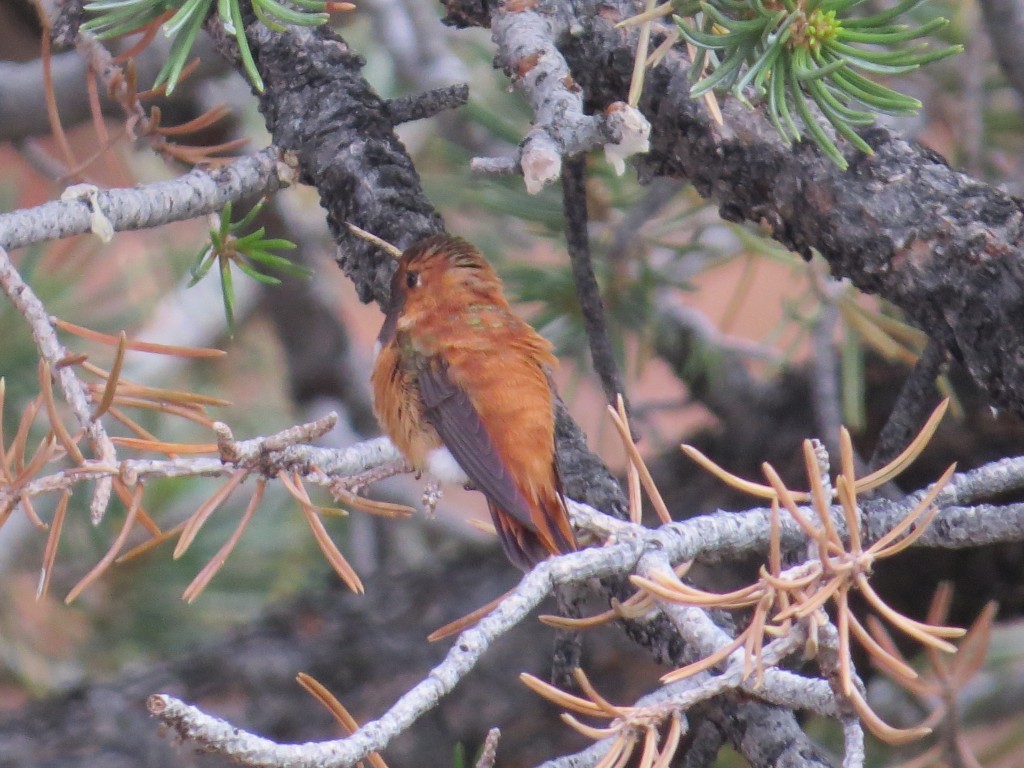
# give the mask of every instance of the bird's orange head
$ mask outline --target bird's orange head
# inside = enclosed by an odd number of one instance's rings
[[[382,347],[393,341],[400,324],[406,328],[416,327],[424,319],[449,316],[469,304],[479,303],[508,308],[497,273],[474,246],[460,238],[447,235],[434,235],[414,244],[401,255],[398,267],[392,278],[390,300],[378,341]]]

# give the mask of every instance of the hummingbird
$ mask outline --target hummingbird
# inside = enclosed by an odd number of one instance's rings
[[[375,412],[382,427],[413,467],[439,481],[469,486],[485,494],[493,523],[507,557],[525,572],[547,556],[577,549],[564,502],[555,452],[553,394],[549,371],[558,364],[551,344],[511,310],[496,272],[475,247],[461,238],[437,234],[417,242],[402,253],[391,283],[390,299],[377,343],[372,379]]]

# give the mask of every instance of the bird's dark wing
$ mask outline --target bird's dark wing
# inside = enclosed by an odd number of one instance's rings
[[[503,463],[480,417],[465,391],[452,382],[444,364],[436,360],[428,363],[419,372],[419,391],[427,420],[433,425],[442,441],[475,487],[484,494],[498,507],[510,515],[528,530],[536,532],[537,528],[531,517],[529,504],[517,487],[512,476]]]

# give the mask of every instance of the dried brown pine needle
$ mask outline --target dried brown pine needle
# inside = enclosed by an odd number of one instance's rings
[[[114,57],[113,62],[118,65],[124,65],[143,51],[152,41],[155,37],[160,26],[169,16],[169,11],[140,29],[142,33],[138,41],[125,50],[120,52]]]
[[[628,423],[618,410],[608,406],[609,413],[625,449],[630,462],[636,470],[660,521],[666,524],[672,522],[672,518],[648,469],[633,441]],[[621,395],[618,395],[619,406],[624,414]]]
[[[277,474],[284,486],[298,503],[324,556],[341,579],[353,591],[361,595],[364,591],[363,584],[354,570],[332,540],[302,484],[301,478],[296,473],[290,476],[283,470]]]
[[[542,614],[537,618],[543,623],[556,628],[574,630],[593,628],[618,619],[631,620],[641,619],[649,615],[656,607],[650,593],[641,589],[622,602],[615,598],[610,599],[610,609],[590,617],[578,618]],[[685,576],[692,566],[694,561],[690,560],[673,566],[673,573],[679,578]],[[674,581],[667,581],[671,585],[678,583]]]
[[[15,487],[25,484],[34,477],[42,468],[48,462],[53,458],[57,451],[57,439],[50,432],[41,440],[28,463],[22,467],[12,483]],[[29,499],[22,499],[23,504]]]
[[[619,393],[616,403],[616,410],[619,422],[626,425],[625,437],[620,430],[620,438],[628,442],[630,446],[623,445],[626,453],[630,460],[626,462],[629,518],[632,523],[639,525],[642,521],[642,506],[641,483],[640,475],[635,462],[632,459],[632,451],[636,450],[631,435],[632,431],[629,427],[628,418],[625,408],[623,397]]]
[[[935,409],[920,431],[903,452],[889,463],[875,472],[857,480],[856,490],[859,494],[878,487],[888,482],[903,472],[921,453],[934,434],[947,410],[950,402],[949,398],[945,398]]]
[[[470,627],[474,626],[503,602],[512,592],[509,591],[467,614],[437,629],[427,636],[428,642],[435,642],[457,634]]]
[[[519,677],[523,684],[539,695],[558,706],[583,715],[598,717],[607,716],[603,708],[594,702],[589,700],[566,692],[528,673],[521,673]]]
[[[652,764],[651,768],[668,768],[679,747],[683,729],[682,724],[682,715],[678,712],[673,712],[669,722],[669,727],[664,740],[664,744],[657,760]]]
[[[136,434],[137,437],[154,442],[160,442],[158,438],[140,425],[115,406],[111,406],[107,412],[110,416]]]
[[[682,444],[681,450],[708,472],[721,480],[726,484],[743,493],[759,498],[769,500],[777,498],[775,490],[771,487],[747,480],[729,472],[717,464],[696,448],[687,444]],[[804,493],[791,492],[795,501],[804,502],[809,501],[809,495]]]
[[[229,497],[234,490],[248,475],[248,471],[243,468],[235,471],[225,483],[205,502],[190,517],[173,552],[173,558],[178,559],[185,553],[206,521]]]
[[[615,598],[610,599],[611,609],[589,617],[577,618],[545,614],[538,616],[538,620],[546,625],[559,629],[574,630],[590,629],[619,619],[636,620],[646,616],[656,608],[650,596],[641,590],[622,603]]]
[[[212,107],[202,114],[186,122],[171,126],[159,126],[155,131],[161,135],[171,137],[185,135],[208,128],[232,113],[231,109],[226,105],[222,103]],[[157,106],[151,109],[156,113]]]
[[[5,377],[0,376],[0,473],[5,481],[10,479],[10,474],[3,425],[3,415],[5,406],[6,390],[6,381]]]
[[[368,499],[339,486],[332,489],[332,493],[337,501],[360,511],[387,518],[403,518],[415,514],[415,509],[407,505]]]
[[[87,71],[86,80],[88,99],[94,131],[96,132],[98,143],[103,146],[109,146],[110,138],[106,126],[105,116],[103,114],[96,74],[94,70],[91,68]]]
[[[808,478],[811,497],[811,505],[817,514],[825,540],[832,542],[842,542],[832,521],[830,506],[831,494],[826,495],[814,443],[810,440],[805,439],[802,443],[802,448],[805,466],[805,471]]]
[[[625,768],[629,761],[636,743],[636,736],[632,733],[624,733],[620,732],[608,753],[596,764],[595,768]],[[563,719],[569,717],[567,714]]]
[[[931,733],[931,729],[923,726],[905,729],[896,728],[887,724],[872,710],[855,686],[850,692],[848,698],[861,720],[876,737],[889,744],[896,746],[908,744],[918,740]]]
[[[228,539],[218,551],[202,569],[184,591],[182,597],[187,603],[193,603],[203,591],[224,564],[237,544],[262,500],[267,482],[264,478],[260,478],[257,482],[254,492],[237,526]]]
[[[116,559],[116,563],[126,562],[144,554],[179,535],[184,529],[189,521],[185,520],[175,526],[155,535],[150,539],[134,547]]]
[[[629,708],[625,708],[614,706],[601,695],[592,685],[582,668],[577,667],[573,669],[573,677],[582,692],[589,696],[591,701],[601,709],[609,717],[619,717],[627,715]]]
[[[998,612],[998,602],[990,601],[984,607],[975,620],[968,629],[967,633],[959,645],[956,653],[951,663],[951,674],[962,683],[966,682],[981,670],[987,656],[995,618]]]
[[[869,624],[873,622],[872,632],[868,632],[852,612],[848,612],[848,622],[853,634],[869,654],[870,659],[884,672],[894,679],[898,679],[904,685],[919,678],[918,674],[902,657],[891,640],[888,647],[875,640],[876,627],[883,633],[888,636],[880,622],[873,616],[868,617]]]
[[[159,152],[166,156],[191,165],[203,164],[214,167],[218,167],[230,162],[232,158],[225,155],[234,150],[246,146],[251,140],[247,137],[241,137],[214,145],[185,145],[169,142],[161,136],[156,136],[151,142],[152,146]]]
[[[54,565],[60,537],[69,501],[71,495],[70,491],[64,491],[61,496],[56,508],[45,547],[39,581],[36,593],[36,600],[41,599],[47,595]]]
[[[663,572],[653,572],[648,579],[634,574],[629,577],[633,584],[657,597],[683,605],[719,607],[725,609],[735,609],[752,606],[759,602],[764,591],[760,584],[754,584],[729,593],[713,593],[693,588]]]
[[[93,421],[99,419],[111,406],[117,390],[118,382],[125,355],[127,340],[126,333],[122,330],[119,335],[115,356],[102,396],[91,417]]]
[[[938,624],[944,622],[948,617],[949,611],[951,607],[954,592],[952,583],[948,581],[942,581],[937,586],[933,595],[925,620],[929,624]]]
[[[901,551],[918,539],[928,527],[938,510],[932,503],[954,474],[956,467],[954,462],[932,486],[927,494],[905,518],[877,541],[868,549],[868,553],[877,558],[888,557]],[[914,524],[917,528],[900,541],[895,541]]]
[[[497,536],[497,531],[490,521],[477,518],[471,518],[465,521],[469,526],[482,533],[489,536]]]
[[[214,427],[214,420],[204,415],[203,411],[198,408],[183,406],[168,402],[157,402],[142,398],[128,397],[119,394],[114,397],[114,404],[129,407],[155,411],[172,415],[176,415],[210,429]]]
[[[117,395],[137,397],[158,401],[173,403],[191,407],[200,412],[204,412],[203,406],[215,406],[222,407],[231,405],[231,402],[222,398],[192,392],[185,390],[176,390],[140,384],[134,381],[118,377]],[[84,370],[106,381],[111,377],[112,372],[87,361],[83,361],[81,365]]]
[[[111,440],[114,444],[140,451],[155,452],[171,455],[196,454],[217,454],[219,449],[216,443],[195,444],[189,443],[176,443],[139,438],[117,437],[112,437]]]
[[[138,517],[137,521],[153,536],[159,535],[161,530],[154,520],[147,514],[144,508],[140,505],[138,511]],[[113,478],[113,488],[127,509],[132,503],[132,492],[124,482],[119,478]]]
[[[857,585],[870,604],[892,624],[905,633],[925,645],[931,646],[948,653],[955,653],[956,647],[942,638],[958,638],[966,634],[966,630],[957,627],[935,626],[918,622],[903,615],[888,606],[875,591],[863,574],[859,574],[856,578]]]
[[[85,354],[68,354],[57,362],[54,367],[56,371],[66,367],[76,366],[84,364],[88,360],[88,356]]]
[[[355,733],[360,727],[355,719],[334,695],[321,683],[313,677],[305,673],[299,673],[296,677],[297,682],[331,713],[337,722],[350,734]],[[377,752],[372,752],[366,757],[374,768],[388,768],[386,763]]]
[[[560,719],[575,730],[581,734],[596,741],[618,735],[621,735],[621,729],[616,726],[601,728],[588,725],[582,722],[570,713],[561,713]],[[621,755],[621,751],[616,751],[618,742],[613,745],[610,755],[614,755],[613,759],[617,759]],[[599,766],[605,763],[598,763]],[[607,755],[605,759],[609,759]]]
[[[186,358],[204,358],[221,357],[227,353],[223,350],[204,348],[178,346],[131,340],[126,340],[125,347],[130,350]],[[51,316],[51,321],[61,330],[84,339],[101,343],[116,347],[120,342],[119,337],[112,336]]]
[[[854,687],[852,667],[850,641],[850,619],[851,613],[849,608],[848,597],[849,584],[844,583],[838,588],[835,597],[837,607],[838,653],[838,665],[840,689],[844,696],[849,696]]]
[[[175,403],[180,405],[192,407],[201,412],[205,412],[202,406],[225,407],[231,405],[231,401],[225,399],[193,392],[153,387],[126,382],[119,387],[118,393],[125,396],[141,397],[163,402]]]
[[[23,411],[15,436],[8,452],[8,468],[12,474],[21,474],[24,469],[24,460],[29,432],[42,406],[42,396],[40,395],[30,401]]]
[[[547,614],[542,614],[537,617],[541,623],[554,628],[573,631],[579,631],[594,628],[605,625],[620,618],[614,609],[611,609],[591,616],[576,618]]]
[[[661,677],[661,681],[666,684],[685,679],[716,666],[724,661],[734,652],[745,644],[751,630],[749,626],[728,644],[706,657],[690,664],[667,673]]]
[[[52,432],[65,450],[75,463],[79,465],[84,462],[84,457],[77,445],[76,440],[72,439],[57,411],[57,407],[53,391],[50,367],[45,360],[39,359],[39,377],[41,396],[45,405]]]
[[[114,561],[127,539],[136,519],[143,495],[144,487],[141,483],[135,486],[123,525],[116,539],[102,559],[72,589],[65,598],[65,603],[69,604],[77,598],[83,590],[99,578]]]
[[[51,130],[64,157],[66,166],[73,168],[77,166],[78,162],[69,142],[60,118],[53,82],[51,46],[50,35],[47,33],[42,35],[42,46],[41,57],[43,65],[43,80],[44,98]]]

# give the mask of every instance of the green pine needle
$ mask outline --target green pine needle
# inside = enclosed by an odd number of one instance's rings
[[[190,57],[198,32],[214,9],[214,0],[86,0],[84,10],[92,17],[82,26],[103,40],[137,32],[169,11],[174,12],[163,25],[163,34],[172,39],[171,50],[154,83],[154,87],[166,84],[167,95],[173,92]],[[252,0],[252,7],[258,22],[276,31],[283,31],[287,25],[310,26],[322,25],[329,20],[325,0],[291,0],[296,8],[275,0]],[[239,0],[216,0],[215,12],[225,30],[236,38],[243,67],[255,90],[262,93],[264,86],[247,40]]]
[[[189,270],[190,279],[187,287],[192,287],[204,278],[216,264],[220,275],[225,317],[230,335],[234,333],[234,295],[232,277],[232,265],[250,278],[267,285],[279,285],[281,280],[260,270],[268,268],[289,276],[305,279],[312,277],[311,269],[271,252],[296,248],[295,243],[279,238],[266,238],[264,227],[243,235],[235,234],[252,224],[264,205],[263,200],[236,222],[231,221],[233,206],[229,203],[225,206],[209,231],[210,241],[198,254]]]
[[[903,0],[888,10],[864,18],[848,18],[844,15],[863,0],[705,0],[679,4],[680,16],[675,17],[683,38],[697,49],[692,70],[695,81],[690,94],[695,98],[712,91],[728,91],[749,107],[753,96],[766,105],[768,117],[782,138],[788,142],[799,141],[805,132],[824,154],[844,170],[848,164],[834,139],[817,120],[820,113],[839,136],[867,155],[873,151],[856,130],[873,123],[876,114],[909,115],[921,108],[919,101],[873,81],[861,73],[890,75],[908,72],[961,51],[962,45],[933,49],[920,39],[946,26],[948,20],[938,17],[918,27],[894,22],[926,0]]]

